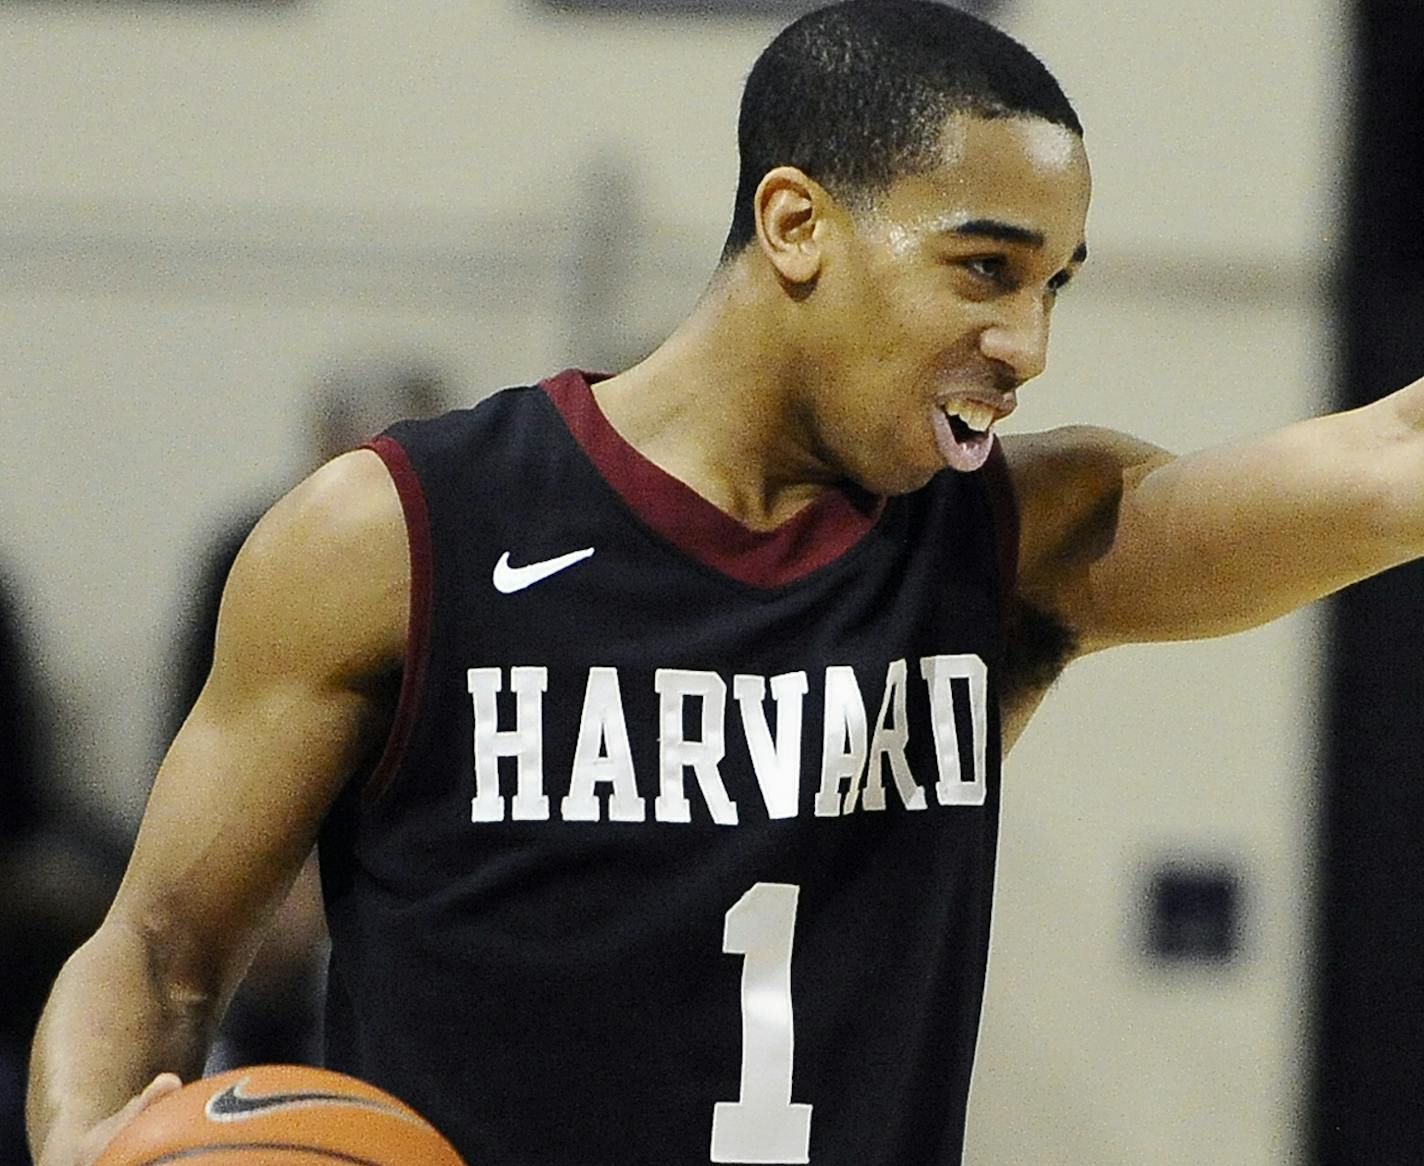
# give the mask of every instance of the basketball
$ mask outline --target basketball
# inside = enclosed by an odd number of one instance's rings
[[[232,1070],[196,1081],[148,1106],[114,1138],[93,1166],[259,1166],[466,1166],[455,1150],[432,1125],[401,1100],[361,1080],[329,1070],[293,1065],[259,1065]]]

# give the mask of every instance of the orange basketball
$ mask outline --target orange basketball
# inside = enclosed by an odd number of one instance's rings
[[[456,1151],[432,1125],[399,1099],[359,1079],[324,1069],[290,1065],[258,1065],[229,1071],[193,1082],[150,1105],[116,1136],[93,1166],[340,1166],[466,1166]]]

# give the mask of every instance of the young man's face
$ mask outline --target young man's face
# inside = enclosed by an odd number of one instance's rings
[[[984,431],[1015,406],[1015,388],[1040,373],[1046,362],[1050,318],[1056,294],[1086,256],[1084,232],[1090,192],[1089,167],[1080,137],[1040,119],[956,116],[947,123],[940,166],[894,183],[871,210],[855,216],[837,245],[830,249],[813,298],[820,297],[818,328],[823,339],[815,405],[821,440],[850,475],[875,492],[895,493],[916,488],[945,466],[968,472],[984,464],[992,441]]]

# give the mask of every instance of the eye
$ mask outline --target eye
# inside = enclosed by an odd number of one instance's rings
[[[998,283],[1004,282],[1008,268],[1008,262],[1004,256],[978,256],[965,259],[961,261],[961,266],[972,273],[982,278]]]

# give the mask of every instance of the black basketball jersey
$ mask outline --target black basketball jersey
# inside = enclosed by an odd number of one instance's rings
[[[831,489],[775,532],[751,532],[638,454],[603,418],[583,374],[570,372],[431,421],[399,424],[372,444],[392,473],[406,513],[412,566],[411,632],[394,732],[374,777],[341,797],[320,840],[332,945],[327,1022],[328,1063],[399,1094],[439,1126],[473,1166],[622,1166],[744,1162],[916,1166],[959,1162],[986,960],[999,801],[998,681],[1007,549],[1014,541],[1001,456],[975,475],[943,471],[919,492],[887,500]]]

